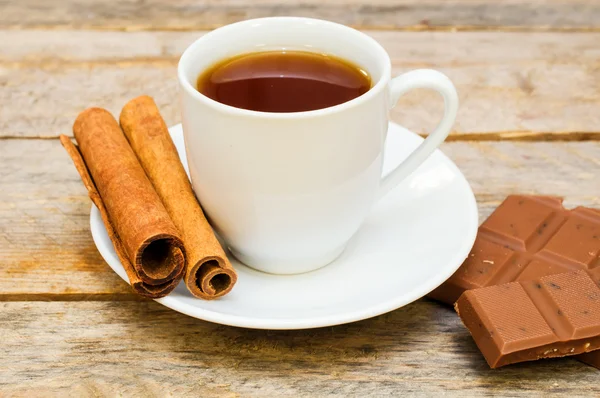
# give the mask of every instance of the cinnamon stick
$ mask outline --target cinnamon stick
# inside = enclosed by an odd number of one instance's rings
[[[237,275],[226,256],[203,212],[195,196],[190,183],[168,131],[167,127],[153,99],[148,96],[140,96],[127,103],[120,114],[120,124],[127,138],[168,212],[175,225],[181,233],[186,247],[186,265],[184,281],[189,290],[194,296],[205,299],[214,299],[229,293],[237,280]]]
[[[147,297],[154,298],[162,297],[174,289],[183,275],[185,259],[185,251],[180,235],[130,147],[116,121],[108,111],[98,108],[89,108],[81,113],[76,120],[73,129],[79,148],[66,136],[61,136],[61,142],[71,157],[88,191],[90,197],[99,210],[110,238],[128,276],[130,283],[136,292]]]

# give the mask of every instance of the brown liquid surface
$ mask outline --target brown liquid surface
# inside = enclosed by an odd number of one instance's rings
[[[199,92],[218,102],[238,108],[267,112],[298,112],[315,110],[334,106],[351,100],[367,92],[371,86],[371,77],[358,66],[333,56],[299,51],[272,51],[245,54],[221,61],[201,73],[197,81],[197,88]]]

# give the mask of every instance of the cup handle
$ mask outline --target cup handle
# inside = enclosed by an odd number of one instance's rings
[[[450,132],[456,118],[458,107],[458,96],[455,87],[447,76],[437,71],[429,69],[420,69],[405,73],[391,80],[389,89],[390,97],[390,108],[395,106],[400,96],[415,88],[426,88],[434,90],[441,94],[444,100],[444,114],[440,122],[435,129],[404,161],[388,174],[382,178],[379,195],[380,199],[410,174],[431,155],[434,150],[443,142]]]

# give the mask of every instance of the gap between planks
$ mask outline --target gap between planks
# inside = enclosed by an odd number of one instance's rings
[[[591,33],[600,32],[600,27],[588,26],[493,26],[461,25],[435,26],[422,24],[405,26],[383,25],[355,24],[348,24],[346,25],[358,30],[387,30],[397,32],[518,32],[522,33],[537,32],[570,33]],[[125,27],[118,25],[87,26],[59,25],[18,25],[2,26],[1,29],[6,30],[18,31],[22,30],[45,31],[76,31],[81,30],[101,32],[192,32],[200,30],[205,30],[209,31],[228,25],[226,24],[210,24],[206,25],[198,24],[200,25],[178,27],[166,26],[161,27],[142,25],[134,25]]]
[[[497,142],[501,141],[524,142],[572,142],[595,141],[600,141],[600,131],[588,132],[569,131],[559,132],[511,131],[501,131],[497,132],[490,132],[451,134],[446,138],[445,142]],[[59,139],[59,135],[22,136],[14,135],[2,135],[0,132],[0,140],[55,140]],[[427,134],[418,134],[423,138],[427,138]]]
[[[83,301],[133,301],[138,302],[149,301],[151,300],[135,294],[133,291],[129,293],[67,293],[0,293],[0,302],[60,302]]]

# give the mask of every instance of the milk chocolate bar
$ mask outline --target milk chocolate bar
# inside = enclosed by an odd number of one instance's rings
[[[580,270],[523,281],[514,282],[466,291],[458,300],[455,307],[465,325],[469,330],[490,367],[494,368],[514,363],[545,358],[574,355],[589,352],[600,348],[600,287],[586,271]]]
[[[466,290],[523,280],[580,269],[590,270],[600,266],[600,210],[581,207],[570,210],[562,208],[562,198],[534,196],[508,196],[480,227],[474,246],[464,263],[452,277],[428,296],[451,305]]]
[[[436,290],[429,294],[429,297],[452,305],[465,290],[473,289],[516,281],[530,281],[549,275],[579,270],[585,270],[594,275],[600,274],[600,210],[581,207],[568,211],[562,207],[562,199],[554,197],[528,196],[509,196],[480,227],[473,249],[463,264],[453,276]],[[591,353],[577,358],[593,366],[600,367],[600,353]]]

